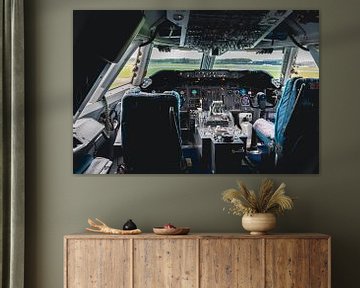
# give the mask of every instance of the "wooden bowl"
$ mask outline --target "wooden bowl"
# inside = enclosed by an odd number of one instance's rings
[[[185,235],[189,233],[190,229],[189,227],[185,227],[169,228],[158,227],[154,227],[153,230],[154,233],[158,235]]]

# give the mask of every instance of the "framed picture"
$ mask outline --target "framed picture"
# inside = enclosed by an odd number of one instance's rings
[[[266,173],[307,174],[319,174],[319,10],[81,10],[74,10],[73,18],[73,174],[262,174]]]

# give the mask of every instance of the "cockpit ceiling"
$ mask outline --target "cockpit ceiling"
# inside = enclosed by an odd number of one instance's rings
[[[286,10],[277,11],[270,16],[268,11],[223,11],[219,12],[207,11],[191,11],[186,36],[185,45],[192,48],[200,48],[203,50],[218,49],[221,51],[229,49],[240,49],[249,48],[255,45],[259,39],[277,23],[286,15]],[[216,35],[222,35],[222,37],[216,37]]]
[[[298,36],[303,40],[314,42],[318,41],[319,29],[319,14],[317,10],[306,11],[302,10],[205,10],[175,10],[173,11],[166,11],[166,20],[157,26],[156,33],[155,44],[160,45],[176,46],[203,51],[208,51],[214,55],[218,55],[229,50],[234,50],[272,48],[291,45],[293,44],[287,35]]]

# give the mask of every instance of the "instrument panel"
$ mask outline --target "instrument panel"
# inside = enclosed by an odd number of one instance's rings
[[[271,75],[261,70],[254,71],[246,70],[191,70],[187,71],[161,70],[151,76],[152,84],[145,92],[150,91],[160,92],[174,90],[178,92],[182,99],[182,105],[181,110],[195,110],[199,107],[207,111],[213,101],[223,101],[227,110],[245,110],[250,109],[252,101],[258,92],[263,92],[270,97],[278,89],[272,82],[273,79]]]
[[[182,110],[196,110],[197,108],[201,108],[204,110],[208,110],[210,105],[214,101],[223,101],[223,102],[228,110],[241,110],[244,108],[249,108],[251,99],[253,97],[259,92],[264,90],[241,87],[213,86],[204,87],[188,85],[181,87],[175,87],[173,90],[177,91],[180,95],[183,103]]]
[[[199,78],[197,79],[206,78],[214,78],[233,79],[237,79],[243,76],[244,72],[243,71],[239,71],[219,70],[196,70],[192,71],[189,71],[179,72],[179,76],[185,78]]]

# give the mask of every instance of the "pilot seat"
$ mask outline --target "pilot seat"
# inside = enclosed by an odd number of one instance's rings
[[[261,118],[254,123],[254,129],[259,139],[275,152],[275,173],[319,173],[319,79],[306,78],[290,78],[285,85],[283,93],[276,110],[275,119],[275,124],[267,123]],[[270,130],[273,129],[273,134]]]
[[[174,91],[168,91],[170,92],[158,93],[130,92],[125,95],[122,100],[121,129],[125,173],[181,173],[183,170],[183,157],[181,147],[181,139],[179,127],[180,119],[179,111],[180,109],[180,97],[178,93]]]

